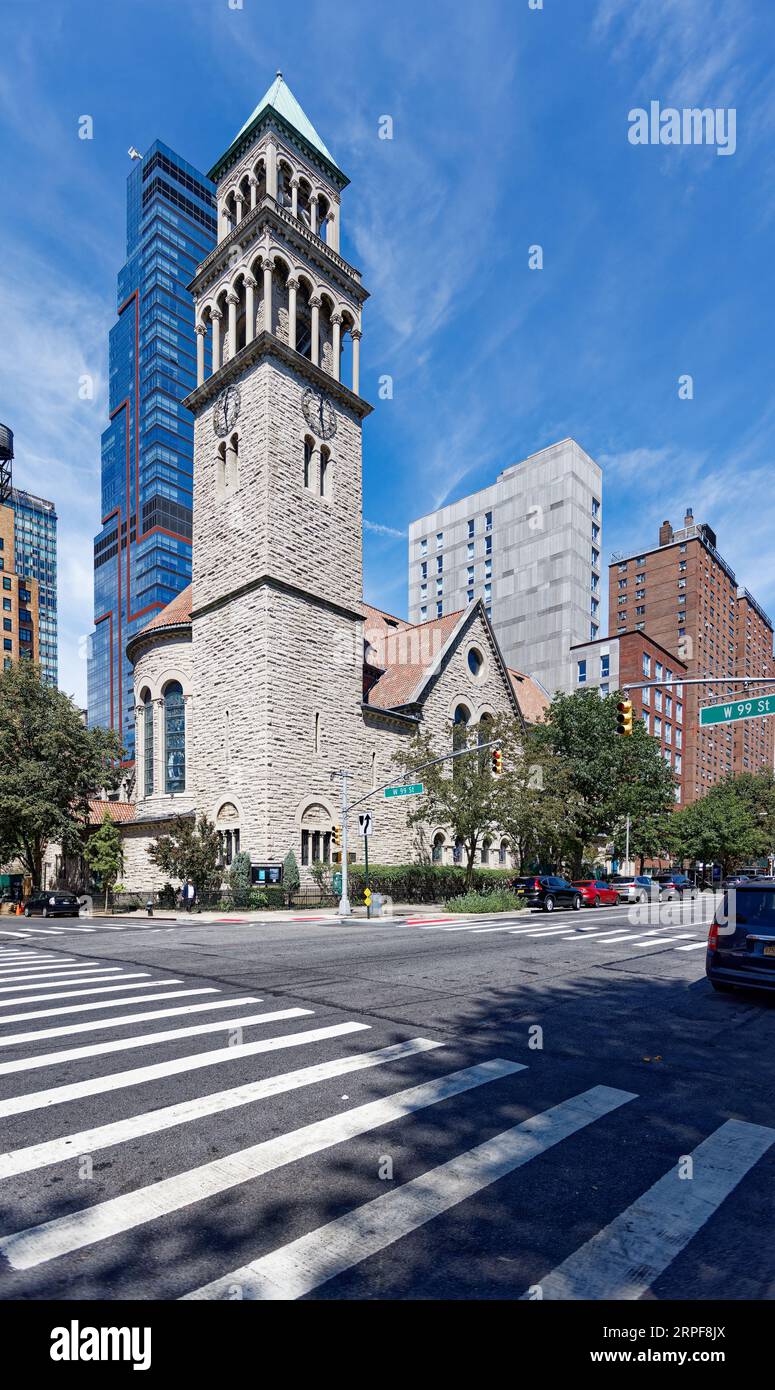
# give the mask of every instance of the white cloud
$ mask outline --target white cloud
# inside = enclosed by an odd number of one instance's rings
[[[364,518],[363,522],[363,526],[365,530],[378,535],[399,539],[406,539],[407,532],[381,523],[376,523]]]

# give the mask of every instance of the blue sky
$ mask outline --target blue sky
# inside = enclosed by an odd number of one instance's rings
[[[524,0],[394,0],[390,3],[221,0],[0,0],[0,133],[5,181],[0,266],[0,418],[17,432],[16,481],[55,500],[60,514],[60,668],[63,687],[85,700],[84,642],[92,617],[92,538],[99,521],[99,436],[106,423],[107,334],[115,313],[115,275],[124,258],[127,149],[160,138],[205,170],[223,152],[279,69],[353,184],[345,193],[343,253],[360,268],[372,295],[365,313],[362,391],[377,407],[364,428],[365,597],[399,614],[406,609],[406,528],[411,518],[490,482],[500,469],[570,434],[604,466],[604,551],[653,543],[661,519],[681,520],[687,505],[716,529],[722,551],[763,604],[775,610],[773,328],[775,95],[769,77],[775,52],[775,7],[770,0],[548,0],[536,11]],[[730,158],[699,146],[631,146],[627,112],[653,100],[665,106],[733,106],[737,113],[737,150]],[[79,400],[78,380],[86,372],[95,380],[94,400]],[[394,399],[377,401],[377,379],[393,376]],[[93,116],[94,140],[78,139],[78,117]],[[529,270],[528,247],[542,245],[544,269]],[[679,400],[678,378],[693,376],[694,399]],[[377,138],[382,115],[394,118],[393,141]]]

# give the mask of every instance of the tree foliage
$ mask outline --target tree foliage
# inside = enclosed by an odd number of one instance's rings
[[[250,855],[242,850],[235,855],[227,873],[227,878],[231,895],[236,907],[247,907],[249,904],[252,886],[252,869]]]
[[[190,878],[198,893],[214,889],[221,883],[220,857],[221,849],[217,831],[207,816],[203,815],[198,818],[177,817],[170,832],[159,836],[147,851],[150,859],[164,872],[181,882]]]
[[[67,695],[42,683],[38,666],[22,660],[0,674],[0,864],[18,858],[36,886],[40,886],[45,850],[50,843],[60,843],[65,854],[80,855],[89,814],[88,802],[102,787],[115,788],[120,780],[120,741],[112,731],[85,728],[80,712]]]
[[[291,848],[288,852],[283,862],[283,886],[288,891],[293,891],[299,888],[300,884],[300,877],[298,863],[294,852]]]
[[[669,828],[669,847],[677,859],[719,864],[724,875],[750,861],[769,854],[775,845],[775,778],[769,769],[755,773],[745,773],[736,777],[730,774],[711,787],[703,798],[675,813]]]
[[[120,832],[106,811],[99,829],[89,837],[83,850],[84,858],[91,869],[99,877],[105,892],[105,906],[107,910],[109,894],[123,869],[123,846]]]
[[[492,776],[490,749],[477,753],[480,729],[449,724],[446,751],[455,751],[470,750],[452,762],[443,762],[423,769],[420,774],[426,793],[409,812],[407,819],[409,826],[429,823],[445,826],[463,846],[466,867],[464,891],[470,888],[477,851],[485,839],[495,835],[501,822],[503,807],[502,778]],[[414,769],[442,755],[442,750],[435,748],[429,735],[420,732],[396,758],[396,763],[408,776],[413,775]],[[486,741],[501,735],[503,726],[493,721],[487,728]]]

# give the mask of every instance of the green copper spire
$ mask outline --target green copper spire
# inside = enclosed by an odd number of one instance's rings
[[[267,109],[271,109],[294,132],[300,136],[303,142],[319,155],[342,177],[346,177],[301,107],[283,78],[279,69],[274,80],[238,133],[225,153],[210,172],[209,177],[217,179],[221,167],[227,158]]]

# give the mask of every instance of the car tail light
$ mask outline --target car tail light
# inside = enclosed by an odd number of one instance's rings
[[[536,878],[534,881],[534,888],[539,889],[541,885],[540,879]]]
[[[710,952],[718,950],[718,938],[719,928],[718,924],[714,919],[711,923],[709,930],[707,947]]]

